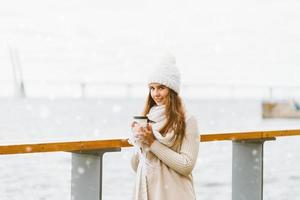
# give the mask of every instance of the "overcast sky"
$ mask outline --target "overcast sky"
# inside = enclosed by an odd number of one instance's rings
[[[8,46],[18,49],[24,80],[68,80],[89,81],[93,80],[102,81],[144,81],[144,75],[151,67],[155,57],[166,50],[173,52],[176,56],[178,65],[183,75],[183,82],[232,84],[271,85],[300,85],[300,2],[296,0],[262,0],[258,1],[218,0],[203,1],[191,0],[180,1],[168,0],[111,0],[107,1],[101,0],[72,1],[68,0],[12,0],[8,1],[0,0],[0,80],[12,80],[11,63],[8,50]]]

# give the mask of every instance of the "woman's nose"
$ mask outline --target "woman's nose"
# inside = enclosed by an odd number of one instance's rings
[[[153,93],[154,96],[159,96],[159,92],[156,90],[154,90]]]

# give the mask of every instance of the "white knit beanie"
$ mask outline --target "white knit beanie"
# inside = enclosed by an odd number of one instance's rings
[[[181,76],[179,70],[176,66],[176,60],[174,56],[172,55],[165,55],[165,56],[161,58],[159,63],[154,69],[150,75],[148,80],[148,84],[153,83],[158,83],[164,85],[173,90],[178,94],[179,94],[180,90],[181,80]]]

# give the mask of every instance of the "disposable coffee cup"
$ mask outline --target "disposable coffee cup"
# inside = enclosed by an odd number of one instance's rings
[[[147,116],[135,116],[133,117],[135,122],[136,122],[142,127],[146,127],[147,125],[148,120]]]
[[[134,116],[133,118],[136,123],[138,123],[138,126],[141,127],[146,127],[148,122],[148,118],[145,116]],[[140,139],[134,139],[134,144],[135,144],[139,147],[144,149],[143,153],[144,151],[144,153],[149,151],[149,148],[143,146],[143,144],[138,140]]]

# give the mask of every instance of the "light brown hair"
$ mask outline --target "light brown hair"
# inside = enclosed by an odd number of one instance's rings
[[[162,134],[164,134],[171,130],[173,130],[176,137],[176,139],[173,146],[177,146],[177,145],[181,146],[183,139],[185,135],[186,124],[185,121],[185,116],[184,107],[182,101],[180,97],[176,92],[169,88],[168,87],[169,91],[165,107],[166,124],[158,131]],[[145,117],[147,115],[152,107],[156,105],[156,104],[151,95],[150,90],[149,93],[147,97],[144,109],[143,114]]]

